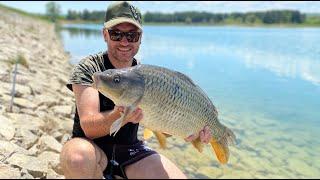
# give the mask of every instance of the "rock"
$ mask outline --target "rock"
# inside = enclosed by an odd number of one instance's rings
[[[21,108],[35,109],[36,107],[36,105],[29,100],[24,98],[14,98],[14,105],[16,105]]]
[[[23,169],[21,171],[21,179],[34,179],[34,177],[27,171],[29,170]]]
[[[15,178],[20,177],[20,172],[18,168],[15,168],[5,164],[1,164],[0,162],[0,179],[17,179]]]
[[[60,143],[63,145],[69,140],[71,139],[71,135],[69,134],[64,134],[62,138],[61,139]]]
[[[0,137],[4,137],[6,140],[10,140],[14,137],[15,133],[15,129],[12,122],[7,118],[4,116],[0,115]]]
[[[17,127],[32,130],[36,130],[37,132],[40,128],[40,127],[44,125],[44,121],[39,118],[31,115],[26,114],[8,113],[6,114],[8,117],[8,118],[12,120],[12,121],[16,128]]]
[[[46,151],[42,153],[38,156],[38,159],[41,161],[46,162],[49,168],[54,170],[56,172],[60,174],[63,174],[62,170],[60,166],[60,155],[61,154],[50,151]]]
[[[17,152],[25,154],[29,154],[29,152],[25,149],[11,142],[6,141],[4,140],[0,140],[0,154],[4,155],[8,157],[12,155],[13,153]]]
[[[41,95],[36,95],[34,101],[37,105],[37,106],[41,106],[44,107],[49,108],[58,104],[58,100],[53,96],[48,94],[44,95],[46,94],[39,94]]]
[[[38,158],[31,156],[23,154],[18,153],[14,153],[7,161],[11,164],[14,165],[23,169],[25,169],[35,178],[40,178],[44,176],[44,174],[48,172],[48,169],[47,162],[39,160]]]
[[[73,109],[73,106],[67,105],[63,105],[65,106],[55,106],[51,109],[56,113],[54,114],[60,115],[66,117],[71,117]]]
[[[35,144],[29,149],[28,150],[29,155],[36,156],[40,153],[39,144],[35,143],[37,144]]]
[[[54,170],[50,169],[49,168],[46,178],[49,179],[65,179],[65,177],[63,175],[57,174]]]
[[[197,177],[200,178],[200,177],[207,178],[215,178],[222,175],[222,169],[220,168],[215,167],[203,166],[205,167],[200,167],[198,168],[196,174],[197,172]]]
[[[30,148],[37,142],[38,138],[35,134],[34,134],[28,129],[20,128],[22,129],[17,129],[16,136],[15,140],[18,145],[26,149],[28,149]]]
[[[43,135],[40,139],[39,141],[40,147],[41,150],[46,151],[44,150],[53,151],[59,153],[61,152],[62,146],[56,139],[51,136],[45,135]]]
[[[24,97],[29,95],[32,93],[32,89],[29,86],[25,85],[16,84],[15,87],[15,97],[20,97],[24,96]],[[12,83],[9,83],[1,82],[2,85],[1,85],[3,89],[6,89],[5,93],[9,95],[11,95]]]
[[[288,162],[288,167],[291,169],[293,169],[304,176],[304,177],[315,178],[316,178],[317,174],[319,175],[319,169],[317,169],[309,165],[302,160],[294,159],[289,159]]]
[[[48,22],[25,16],[4,8],[0,8],[0,32],[1,36],[0,41],[0,85],[0,178],[24,179],[53,178],[64,178],[59,163],[59,156],[62,146],[59,142],[65,142],[68,138],[67,134],[71,134],[73,122],[71,119],[74,112],[74,100],[72,92],[66,89],[65,84],[71,71],[72,67],[69,63],[70,56],[64,52],[63,45],[55,32],[54,25]],[[14,67],[9,62],[17,57],[19,53],[27,60],[28,68],[18,64],[13,110],[9,113],[9,107],[11,99],[12,80]]]

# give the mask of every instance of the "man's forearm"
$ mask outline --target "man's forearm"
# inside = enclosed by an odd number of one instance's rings
[[[80,123],[83,130],[85,134],[88,138],[93,139],[101,137],[109,134],[112,123],[120,117],[120,114],[115,112],[116,111],[109,110],[111,111],[106,111],[89,115],[80,119]]]

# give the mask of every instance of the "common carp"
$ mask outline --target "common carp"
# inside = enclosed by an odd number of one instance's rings
[[[151,65],[138,65],[133,67],[120,69],[111,69],[101,72],[97,72],[93,74],[93,87],[110,99],[118,106],[124,106],[125,110],[121,117],[113,123],[110,129],[110,135],[115,135],[121,127],[124,117],[138,107],[142,109],[144,117],[140,122],[144,127],[150,129],[157,137],[161,146],[165,147],[166,134],[172,135],[185,138],[192,134],[198,133],[206,124],[210,128],[212,136],[210,143],[215,152],[217,158],[221,164],[227,163],[229,156],[229,150],[228,145],[235,142],[235,134],[228,128],[219,122],[217,110],[205,92],[187,76],[179,72],[162,67]],[[199,138],[191,142],[201,153],[204,147]],[[145,130],[146,137],[148,130]]]

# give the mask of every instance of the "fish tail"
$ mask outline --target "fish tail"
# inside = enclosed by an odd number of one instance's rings
[[[228,144],[235,144],[235,136],[233,132],[229,129],[226,127],[225,126],[225,131],[222,137],[218,140],[217,140],[214,138],[211,139],[210,143],[215,152],[217,158],[221,164],[225,164],[228,162],[229,156],[229,149]]]

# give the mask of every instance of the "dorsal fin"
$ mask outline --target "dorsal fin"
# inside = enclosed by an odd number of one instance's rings
[[[177,71],[174,71],[177,76],[182,79],[188,82],[194,86],[198,86],[193,82],[193,80],[186,75]]]

